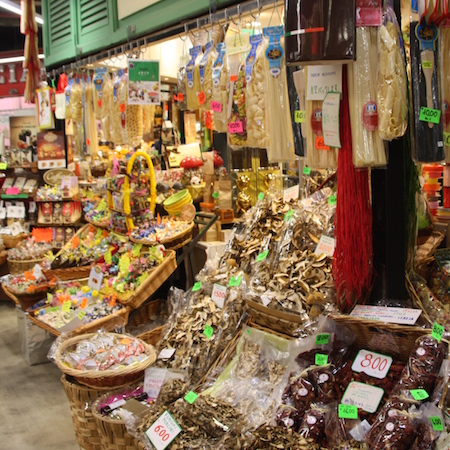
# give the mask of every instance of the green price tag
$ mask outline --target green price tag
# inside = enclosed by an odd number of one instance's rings
[[[431,336],[437,340],[439,342],[441,341],[444,331],[444,327],[439,324],[435,322],[433,325]]]
[[[429,61],[426,60],[422,61],[422,67],[425,69],[432,69],[433,67],[433,61]]]
[[[430,122],[435,124],[439,124],[440,121],[441,111],[436,109],[421,107],[419,118],[420,121],[426,122]]]
[[[445,146],[449,146],[450,148],[450,132],[443,132],[444,144]]]
[[[81,311],[77,316],[80,320],[83,320],[84,316],[85,318],[86,313],[85,311]]]
[[[310,175],[311,171],[311,168],[309,167],[304,167],[303,170],[303,174],[306,175]]]
[[[70,300],[68,301],[63,302],[62,307],[62,311],[65,312],[69,312],[71,308],[71,302]]]
[[[430,421],[434,430],[437,431],[443,431],[444,429],[442,419],[438,416],[431,416],[430,419]]]
[[[287,222],[291,220],[294,214],[294,210],[290,210],[285,214],[284,219],[284,221]]]
[[[419,401],[429,398],[429,394],[423,389],[413,389],[415,390],[410,390],[411,395],[413,396],[414,400]]]
[[[320,354],[318,352],[315,356],[315,365],[322,366],[326,365],[328,362],[328,355],[324,354]]]
[[[357,419],[358,417],[358,409],[356,405],[339,404],[338,409],[338,414],[339,418],[350,419]]]
[[[138,257],[140,255],[141,247],[142,249],[142,244],[135,244],[132,248],[132,254],[134,257]]]
[[[241,284],[242,278],[242,276],[234,276],[230,278],[229,285],[227,286],[232,287],[237,287]]]
[[[306,111],[302,110],[297,110],[295,111],[295,115],[294,117],[295,123],[303,123],[305,119],[306,115]]]
[[[262,201],[264,198],[264,193],[262,192],[260,192],[258,196],[258,200]]]
[[[198,397],[198,396],[195,392],[191,391],[190,391],[185,395],[184,400],[186,401],[190,404],[193,404]]]
[[[213,192],[212,196],[214,199],[218,199],[219,197],[219,192],[215,191],[216,192]]]
[[[337,199],[336,195],[331,195],[329,198],[328,203],[331,205],[336,205],[337,201]]]
[[[325,345],[329,343],[330,335],[329,333],[324,333],[326,334],[319,334],[316,336],[316,340],[315,345]]]
[[[6,170],[7,168],[7,163],[0,163],[0,170]]]
[[[249,329],[247,329],[247,334],[251,334],[251,330]]]
[[[262,252],[257,256],[256,261],[256,262],[260,262],[266,259],[268,255],[269,251],[270,250],[266,250]]]
[[[47,301],[48,303],[52,303],[53,299],[53,295],[51,293],[47,293]]]
[[[214,332],[213,328],[211,326],[207,325],[206,325],[203,331],[203,334],[209,339],[210,339]]]
[[[51,308],[47,308],[46,311],[47,312],[55,312],[59,310],[61,308],[57,307],[49,307]]]
[[[192,292],[195,292],[200,290],[202,286],[202,282],[200,281],[199,281],[195,283],[192,288]]]
[[[112,255],[110,250],[109,250],[105,253],[104,257],[106,264],[111,265],[112,263]]]

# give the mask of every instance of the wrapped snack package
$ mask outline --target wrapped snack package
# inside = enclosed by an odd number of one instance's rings
[[[190,110],[196,110],[200,108],[199,99],[199,95],[201,91],[200,75],[199,70],[199,63],[202,58],[201,46],[195,46],[189,50],[191,58],[186,66],[186,96],[187,108]]]
[[[216,46],[217,57],[213,65],[212,74],[212,81],[213,85],[212,89],[211,108],[214,112],[214,127],[215,131],[224,133],[228,131],[227,113],[228,93],[227,91],[228,87],[228,74],[225,55],[226,51],[226,43],[218,43]]]
[[[126,87],[117,74],[114,74],[114,77],[112,81],[113,88],[110,92],[110,98],[109,102],[110,110],[111,141],[116,145],[120,145],[124,143],[123,138],[123,129],[122,116],[125,112],[126,107],[127,93]]]
[[[213,82],[212,81],[212,70],[213,64],[216,59],[216,55],[213,41],[209,41],[205,46],[205,50],[199,63],[200,92],[198,96],[199,104],[203,109],[210,110],[210,106],[212,95]]]
[[[180,58],[177,74],[177,83],[178,93],[177,91],[178,99],[178,106],[180,111],[185,111],[187,108],[187,90],[186,69],[186,65],[190,59],[187,54],[183,53],[183,54]],[[182,95],[182,100],[180,99]],[[182,50],[185,51],[185,49]]]

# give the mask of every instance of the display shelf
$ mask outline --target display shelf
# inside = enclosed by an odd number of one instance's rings
[[[51,203],[70,202],[81,202],[81,200],[75,199],[72,197],[68,198],[64,198],[60,200],[39,200],[35,199],[33,200],[37,203]]]
[[[34,193],[33,195],[27,194],[17,194],[13,195],[9,194],[1,194],[1,199],[10,200],[28,200],[26,199],[34,200]]]
[[[32,227],[47,228],[67,227],[79,227],[85,224],[81,222],[81,220],[76,221],[78,222],[70,223],[71,224],[63,223],[59,223],[61,224],[56,223],[52,223],[44,224],[38,223],[31,225]]]

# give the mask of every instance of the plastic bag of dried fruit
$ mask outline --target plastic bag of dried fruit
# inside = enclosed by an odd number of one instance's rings
[[[226,55],[226,44],[222,42],[216,45],[216,51],[217,57],[213,64],[212,75],[212,80],[213,86],[212,86],[211,109],[214,113],[214,129],[218,132],[228,132],[227,112],[228,92],[227,93],[228,85],[228,78],[226,60],[225,53]]]

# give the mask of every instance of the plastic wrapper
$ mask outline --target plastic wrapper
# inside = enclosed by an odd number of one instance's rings
[[[418,22],[411,22],[410,36],[411,66],[412,103],[414,118],[414,158],[420,162],[438,162],[445,159],[445,155],[441,122],[436,123],[420,120],[420,117],[422,108],[428,108],[434,110],[440,110],[440,94],[438,84],[437,68],[438,64],[438,54],[437,50],[421,48],[416,32],[420,34]],[[438,47],[438,41],[434,46]]]
[[[113,88],[110,92],[109,106],[110,108],[110,118],[111,140],[116,146],[124,143],[123,139],[124,135],[124,124],[122,121],[122,115],[125,113],[127,97],[126,98],[127,92],[126,84],[122,82],[120,78],[116,74],[112,80]]]
[[[385,150],[383,141],[378,130],[379,124],[377,97],[377,82],[376,77],[378,66],[378,53],[377,48],[378,30],[374,27],[358,27],[357,32],[357,56],[355,64],[348,65],[348,84],[353,154],[353,164],[357,167],[372,167],[385,166],[387,163]]]
[[[252,37],[250,40],[252,47],[246,61],[247,91],[246,100],[247,122],[247,147],[268,149],[269,136],[266,130],[265,117],[266,103],[265,98],[266,94],[265,89],[265,80],[267,76],[264,46],[262,42],[262,35],[259,34]]]
[[[82,121],[82,91],[81,80],[77,77],[70,88],[70,96],[68,108],[70,111],[69,116],[76,122],[80,124]],[[66,109],[66,119],[67,117],[67,107]]]
[[[386,2],[384,14],[384,23],[380,28],[378,34],[378,44],[379,58],[377,88],[378,114],[378,130],[381,138],[390,141],[399,137],[403,136],[406,131],[408,120],[408,108],[407,85],[404,50],[400,29],[391,2]]]
[[[128,75],[123,75],[120,81],[120,84],[118,92],[118,103],[116,104],[115,115],[120,115],[120,122],[122,130],[122,143],[129,145],[136,148],[141,142],[143,134],[143,118],[142,105],[133,105],[127,103],[128,95]],[[119,118],[115,118],[115,123],[119,125]],[[118,106],[118,112],[117,109],[117,104]]]
[[[87,82],[85,89],[85,125],[86,147],[88,152],[92,157],[96,157],[98,153],[98,142],[97,123],[96,121],[94,103],[96,90],[92,82]]]
[[[204,94],[203,98],[199,100],[200,107],[209,111],[211,102],[213,86],[212,74],[213,68],[213,64],[216,59],[216,55],[213,41],[209,41],[205,46],[205,50],[199,63],[199,72],[201,92],[205,93]]]
[[[311,2],[304,0],[287,0],[285,11],[286,37],[285,41],[286,61],[287,65],[294,65],[325,62],[331,64],[338,61],[347,61],[355,59],[356,53],[355,13],[356,9],[354,0],[322,0]],[[337,16],[340,20],[335,20]]]
[[[440,34],[439,45],[440,71],[440,81],[442,96],[442,118],[443,134],[445,150],[445,162],[450,164],[450,56],[448,50],[450,47],[450,26],[442,26],[438,29]]]
[[[215,131],[224,133],[228,131],[227,114],[228,92],[227,90],[228,86],[228,74],[225,55],[226,49],[226,43],[218,43],[216,46],[216,52],[217,56],[214,62],[212,72],[212,81],[213,85],[212,90],[212,99],[211,108],[214,112],[214,127]]]
[[[416,421],[417,425],[416,424],[417,437],[410,450],[433,450],[435,447],[435,442],[442,432],[434,429],[436,422],[440,422],[443,426],[444,421],[441,409],[430,403],[428,403],[421,406],[419,412],[421,415],[420,419]]]
[[[142,105],[143,123],[143,134],[149,134],[152,132],[155,113],[155,105]]]
[[[302,133],[302,128],[297,115],[301,113],[302,109],[301,105],[304,105],[304,101],[302,102],[300,101],[299,94],[296,88],[293,74],[296,70],[291,66],[286,67],[287,81],[289,100],[290,108],[291,120],[293,135],[295,155],[302,157],[306,155],[305,151],[303,138]]]
[[[104,140],[108,142],[112,140],[112,126],[111,122],[112,118],[113,96],[114,83],[111,78],[109,74],[106,74],[104,83],[102,89],[102,97],[101,120],[102,128]]]
[[[450,360],[445,358],[442,364],[438,375],[436,380],[434,389],[430,399],[430,403],[440,407],[447,403],[448,388],[448,384],[450,376]]]
[[[450,302],[450,278],[446,267],[449,267],[450,259],[450,252],[446,249],[444,249],[435,251],[436,264],[429,277],[428,284],[432,292],[443,305],[448,305]]]
[[[268,142],[267,153],[269,162],[293,162],[295,159],[294,145],[287,84],[286,72],[283,49],[280,45],[280,39],[283,34],[284,30],[282,26],[278,27],[272,27],[264,29],[265,40],[264,45],[264,51],[266,56],[265,63],[265,96],[266,100],[265,115],[267,133],[270,137]]]
[[[178,99],[178,107],[180,111],[185,111],[187,108],[187,91],[186,68],[186,64],[188,61],[188,56],[184,54],[180,59],[177,74],[177,95],[182,95],[182,100]]]
[[[201,48],[200,46],[195,46],[189,50],[191,58],[186,66],[186,98],[187,108],[190,110],[196,110],[200,108],[199,100],[198,96],[202,89],[201,90],[199,67],[199,63],[202,57]]]
[[[105,67],[99,69],[95,69],[94,72],[93,82],[95,90],[93,99],[95,119],[97,120],[101,120],[103,115],[102,111],[103,103],[103,85],[109,77],[109,75]]]

